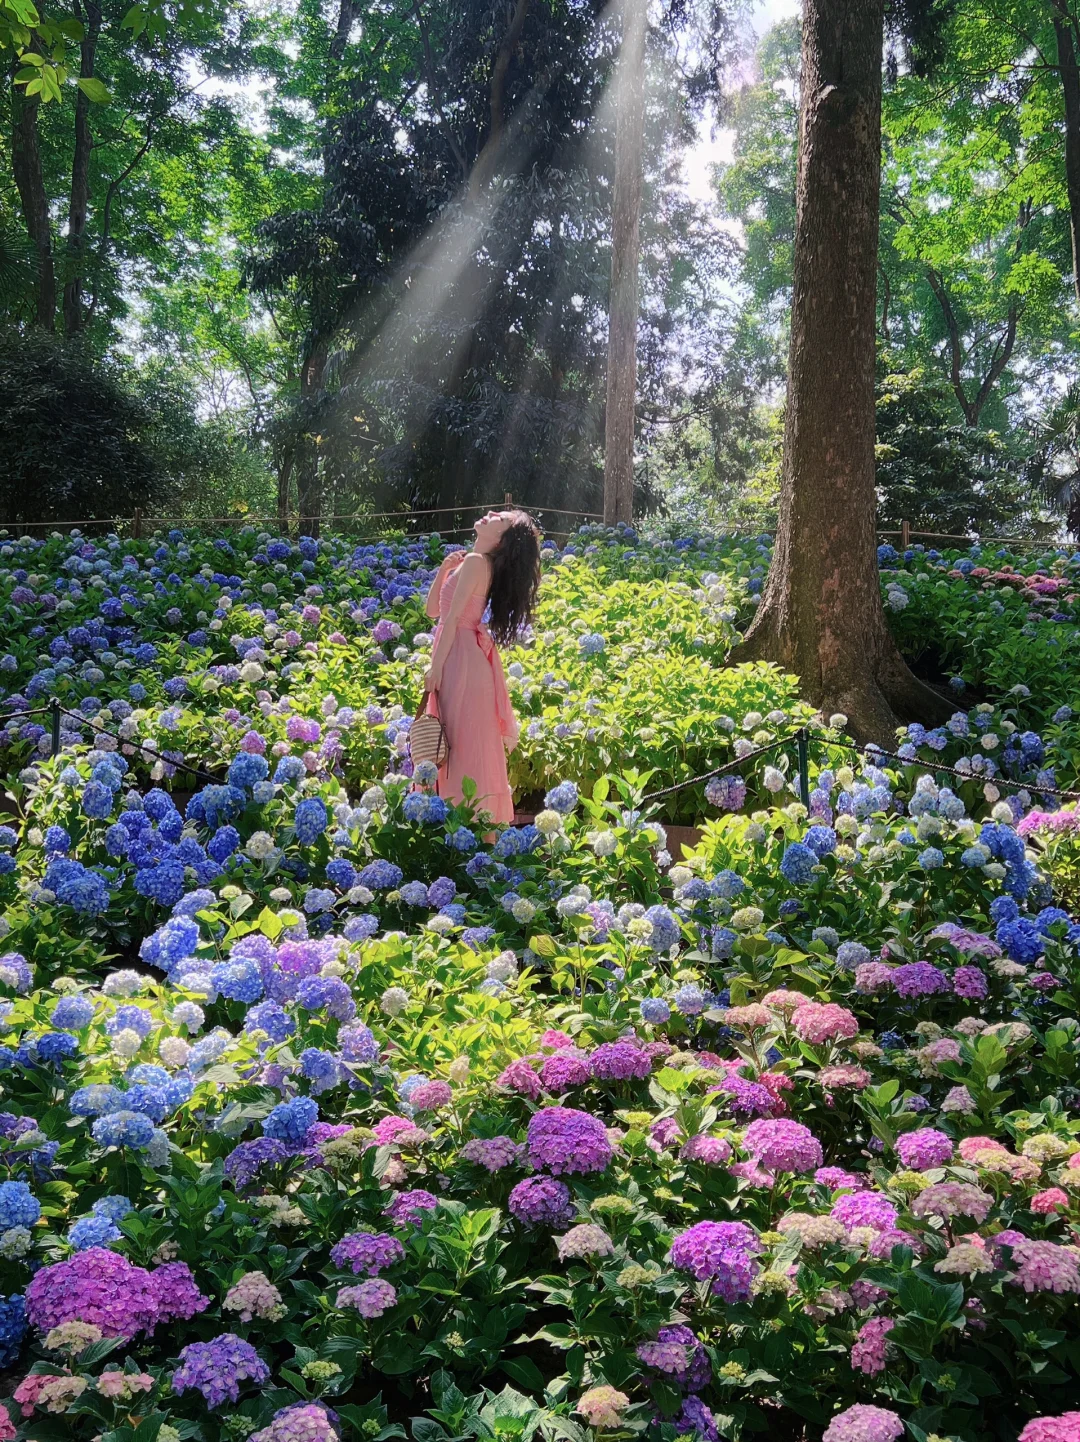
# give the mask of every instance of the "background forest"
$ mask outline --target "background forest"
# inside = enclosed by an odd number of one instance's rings
[[[600,509],[614,120],[609,82],[621,31],[603,0],[381,0],[286,0],[142,7],[76,0],[34,33],[0,98],[8,157],[0,172],[0,522],[130,515],[134,506],[185,517],[288,511],[325,516],[486,501],[508,490],[530,505]],[[1080,210],[1080,36],[1068,0],[952,0],[928,79],[919,78],[898,46],[887,63],[879,273],[878,470],[881,526],[1019,535],[1050,533],[1069,512],[1080,453],[1073,248]],[[790,296],[799,79],[799,19],[715,0],[665,0],[650,11],[636,469],[640,505],[688,521],[764,529],[775,522]],[[9,38],[20,4],[3,3]]]

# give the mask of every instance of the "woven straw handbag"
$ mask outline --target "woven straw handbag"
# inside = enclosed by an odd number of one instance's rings
[[[439,717],[426,713],[428,693],[424,692],[409,733],[409,743],[410,757],[414,765],[423,761],[429,761],[440,767],[444,766],[448,758],[449,748],[445,731]]]

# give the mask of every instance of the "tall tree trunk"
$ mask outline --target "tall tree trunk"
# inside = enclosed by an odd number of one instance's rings
[[[604,522],[633,521],[633,461],[637,363],[636,346],[639,301],[638,290],[644,113],[644,60],[647,23],[646,0],[623,0],[623,37],[615,79],[617,111],[605,431],[604,492]]]
[[[294,469],[296,474],[299,533],[317,538],[320,532],[322,505],[322,477],[317,436],[317,411],[322,394],[329,351],[329,339],[315,339],[301,369],[301,432],[297,439],[294,454]]]
[[[875,432],[875,335],[880,166],[883,0],[806,0],[803,17],[802,76],[789,375],[780,512],[774,557],[761,607],[734,660],[767,659],[799,674],[805,694],[826,713],[843,712],[858,738],[893,745],[897,713],[931,719],[948,712],[947,703],[912,675],[890,637],[882,605],[876,553]]]
[[[1080,70],[1077,63],[1075,27],[1066,0],[1053,0],[1053,21],[1056,39],[1058,66],[1062,87],[1065,125],[1064,154],[1071,237],[1074,289],[1080,303]]]
[[[13,86],[11,90],[12,122],[12,171],[20,197],[28,236],[36,251],[37,269],[35,323],[44,330],[54,330],[56,308],[56,283],[48,200],[43,177],[38,134],[39,96],[25,96],[21,88]]]
[[[90,163],[93,146],[90,124],[90,101],[80,88],[76,93],[74,123],[74,141],[66,248],[65,282],[63,296],[64,333],[70,337],[80,332],[85,320],[83,301],[90,191]],[[80,78],[93,78],[102,17],[100,6],[91,0],[84,6],[76,2],[75,14],[85,27],[80,49]]]

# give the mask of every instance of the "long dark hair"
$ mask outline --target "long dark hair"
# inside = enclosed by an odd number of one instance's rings
[[[535,609],[540,578],[539,532],[535,522],[525,512],[513,512],[514,518],[490,556],[492,571],[488,598],[490,608],[489,629],[497,644],[503,646],[511,645],[531,620]]]

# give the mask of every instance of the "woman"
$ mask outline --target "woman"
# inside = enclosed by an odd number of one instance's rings
[[[476,785],[473,807],[489,814],[496,823],[513,821],[513,802],[507,776],[506,753],[517,744],[519,729],[508,696],[497,646],[511,643],[532,618],[540,579],[539,536],[535,523],[522,511],[491,512],[476,521],[473,550],[447,555],[427,596],[427,615],[440,618],[435,634],[431,667],[425,678],[429,713],[440,717],[448,741],[449,757],[439,774],[439,793],[450,802],[464,801],[463,781],[468,776]],[[488,626],[481,620],[490,606]]]

